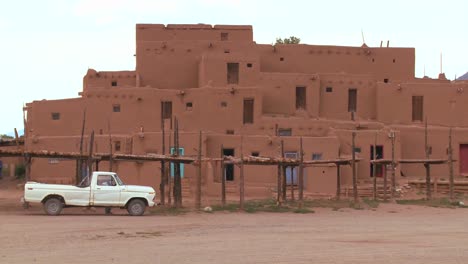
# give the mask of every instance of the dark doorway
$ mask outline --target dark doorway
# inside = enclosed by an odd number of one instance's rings
[[[162,101],[161,104],[161,121],[163,122],[168,119],[170,120],[170,129],[172,129],[172,101]]]
[[[349,89],[348,92],[348,112],[356,112],[357,108],[357,89]]]
[[[226,181],[234,181],[234,164],[225,164],[224,174]],[[223,155],[226,156],[234,156],[235,154],[235,153],[234,149],[223,149]]]
[[[254,99],[244,99],[243,108],[243,124],[252,124],[254,121]]]
[[[306,109],[306,87],[296,87],[296,109]]]
[[[376,159],[382,159],[383,157],[383,146],[381,145],[376,145],[376,150],[375,154],[376,154],[374,157],[374,147],[373,144],[370,148],[370,158],[371,160]],[[373,177],[374,168],[375,166],[376,172],[376,177],[382,177],[384,172],[384,166],[381,164],[371,164],[370,167],[370,177]]]
[[[459,157],[460,163],[460,174],[463,175],[468,175],[468,144],[460,144],[460,148],[459,152],[460,158]]]
[[[412,121],[423,121],[423,96],[412,96]]]
[[[230,84],[238,84],[239,82],[239,63],[227,63],[227,83]]]

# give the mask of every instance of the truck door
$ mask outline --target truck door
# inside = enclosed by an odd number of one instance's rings
[[[115,206],[119,205],[120,196],[121,192],[121,188],[118,184],[115,179],[112,175],[106,174],[108,175],[97,175],[96,184],[93,189],[93,197],[92,195],[93,204],[97,206]]]

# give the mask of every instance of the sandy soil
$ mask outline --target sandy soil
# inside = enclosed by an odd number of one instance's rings
[[[445,209],[387,204],[381,205],[376,211],[346,209],[338,211],[319,209],[313,214],[273,213],[191,213],[186,215],[170,216],[146,215],[142,217],[129,217],[122,211],[115,211],[115,215],[107,216],[99,209],[95,212],[86,212],[81,209],[65,209],[64,214],[57,217],[46,216],[39,207],[26,211],[20,209],[13,198],[18,195],[19,191],[0,189],[0,263],[281,263],[468,263],[468,209]]]

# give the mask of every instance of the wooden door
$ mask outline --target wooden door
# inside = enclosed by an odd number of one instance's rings
[[[468,144],[460,144],[460,149],[459,154],[460,152],[460,159],[459,157],[460,163],[460,174],[463,174],[468,175]]]

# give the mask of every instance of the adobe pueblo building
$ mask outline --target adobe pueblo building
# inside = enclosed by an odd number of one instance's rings
[[[26,139],[25,148],[30,151],[51,150],[76,153],[79,149],[83,114],[86,108],[86,133],[88,139],[92,130],[96,132],[94,152],[109,153],[109,132],[111,136],[113,153],[139,154],[162,153],[162,123],[166,132],[166,146],[170,146],[169,135],[174,126],[174,116],[179,120],[181,154],[188,156],[197,156],[199,130],[203,132],[203,157],[219,158],[222,154],[240,157],[241,136],[243,141],[243,156],[280,157],[280,142],[284,141],[284,156],[297,157],[299,150],[299,139],[303,138],[304,160],[334,159],[352,156],[351,133],[356,132],[354,152],[361,161],[356,165],[359,183],[364,184],[372,181],[373,168],[370,162],[376,152],[378,158],[392,158],[392,140],[394,159],[425,159],[424,119],[428,120],[428,137],[430,158],[447,159],[449,127],[453,127],[454,172],[457,177],[468,174],[468,117],[464,114],[468,109],[468,82],[447,80],[442,73],[438,79],[415,78],[415,49],[411,48],[323,46],[298,44],[280,45],[258,44],[253,40],[252,26],[137,24],[136,29],[136,69],[131,71],[97,71],[89,68],[83,80],[83,89],[79,98],[35,101],[27,105]],[[32,159],[31,179],[43,182],[75,183],[76,165],[74,161],[50,159]],[[161,176],[159,162],[133,162],[117,161],[112,168],[128,183],[149,185],[158,188]],[[268,197],[276,187],[277,166],[245,166],[246,195],[252,197]],[[336,165],[322,165],[305,168],[305,193],[333,195],[336,189]],[[202,173],[204,195],[219,196],[221,176],[219,162],[203,162]],[[425,178],[425,172],[423,164],[401,164],[396,169],[397,180],[401,182],[409,178]],[[196,167],[186,164],[181,170],[184,195],[193,193]],[[236,192],[239,179],[239,168],[227,164],[225,171],[228,192]],[[430,171],[433,177],[448,178],[448,166],[433,166]],[[342,166],[342,185],[351,184],[351,166]],[[297,170],[288,168],[288,184],[295,184]],[[381,177],[384,166],[376,166],[376,176]],[[100,162],[100,170],[108,169],[108,162]],[[89,151],[86,143],[84,151]]]

